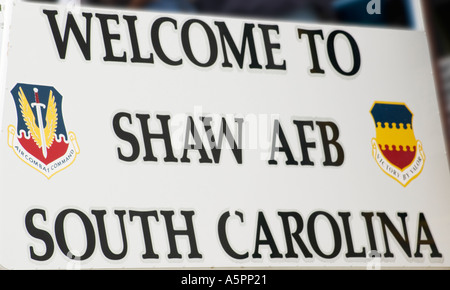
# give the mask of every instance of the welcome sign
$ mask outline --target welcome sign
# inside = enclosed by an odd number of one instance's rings
[[[62,6],[7,1],[2,10],[5,18],[1,53],[2,83],[2,106],[0,144],[0,265],[7,269],[62,268],[163,268],[372,267],[445,268],[450,266],[450,179],[425,33],[421,32],[172,14],[82,7],[73,9]]]

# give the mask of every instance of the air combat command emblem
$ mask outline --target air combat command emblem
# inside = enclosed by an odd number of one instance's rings
[[[8,130],[8,144],[19,158],[27,164],[41,173],[49,179],[55,174],[71,165],[75,160],[79,150],[75,134],[72,132],[67,132],[64,122],[62,111],[62,96],[54,87],[18,83],[11,91],[15,104],[17,115],[17,129],[14,125],[9,125]]]

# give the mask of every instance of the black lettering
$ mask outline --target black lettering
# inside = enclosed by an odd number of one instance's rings
[[[366,256],[366,252],[364,246],[361,251],[362,252],[355,252],[353,244],[353,241],[350,226],[349,219],[351,215],[349,212],[339,212],[338,214],[341,218],[343,222],[344,227],[344,231],[347,245],[347,250],[346,257],[349,258],[365,258]]]
[[[297,127],[301,148],[303,160],[299,163],[302,165],[314,166],[314,162],[311,161],[309,157],[308,148],[316,148],[316,143],[314,142],[307,142],[306,139],[304,129],[305,126],[309,126],[313,131],[314,129],[314,125],[312,121],[299,121],[295,120],[294,123]]]
[[[282,254],[278,251],[276,244],[266,220],[263,213],[262,212],[258,212],[257,230],[256,237],[254,254],[253,252],[252,256],[254,258],[260,258],[262,257],[260,253],[258,252],[259,250],[260,245],[267,245],[270,247],[271,251],[270,258],[282,258]],[[262,230],[266,239],[261,239],[261,230]]]
[[[295,251],[293,246],[292,237],[300,248],[305,258],[311,258],[313,257],[311,253],[308,249],[306,245],[303,241],[300,236],[304,226],[302,218],[300,214],[296,212],[278,212],[278,214],[282,220],[285,237],[287,249],[286,258],[298,258],[298,254]],[[289,218],[293,218],[296,223],[297,227],[295,231],[292,233],[289,222]]]
[[[274,31],[278,34],[279,33],[279,29],[278,25],[267,25],[259,24],[258,27],[262,30],[265,49],[267,60],[267,64],[265,67],[266,69],[281,70],[286,70],[286,62],[287,61],[283,60],[282,64],[275,64],[274,60],[273,51],[275,49],[280,49],[281,47],[280,43],[275,43],[271,42],[270,37],[270,30]]]
[[[191,259],[198,259],[203,257],[199,252],[197,246],[194,228],[192,216],[195,214],[194,211],[181,211],[181,215],[185,217],[186,229],[182,230],[175,230],[173,225],[172,218],[174,211],[161,211],[161,215],[163,216],[165,220],[170,249],[170,253],[168,255],[168,259],[181,259],[182,255],[178,253],[176,242],[176,236],[188,236],[191,252],[187,255]]]
[[[232,135],[225,119],[226,118],[222,118],[221,126],[219,134],[218,141],[215,141],[215,137],[212,131],[211,124],[212,118],[208,117],[202,117],[201,119],[204,124],[204,127],[210,144],[213,157],[215,163],[219,163],[220,159],[223,139],[224,135],[230,146],[236,160],[238,164],[242,164],[242,129],[243,119],[237,118],[236,117],[235,121],[238,125],[238,130],[239,142],[238,140],[239,145],[236,144],[236,140]]]
[[[64,255],[71,259],[82,261],[87,260],[93,253],[95,249],[95,232],[92,224],[87,216],[82,212],[78,210],[74,209],[66,209],[59,213],[55,221],[55,234],[57,243],[60,249]],[[79,217],[82,222],[84,226],[86,237],[86,249],[84,254],[80,256],[76,256],[69,250],[65,236],[64,227],[64,223],[65,219],[69,214],[73,214]]]
[[[155,253],[153,249],[153,245],[150,231],[149,220],[148,222],[149,217],[154,217],[158,223],[159,221],[157,211],[145,211],[147,212],[132,211],[132,210],[129,212],[130,216],[130,221],[134,221],[133,220],[134,217],[138,217],[140,218],[142,227],[145,246],[146,251],[145,252],[142,256],[143,259],[158,259],[159,255]]]
[[[272,143],[271,156],[269,162],[268,160],[268,164],[273,165],[277,165],[277,161],[273,158],[275,157],[275,152],[283,152],[285,153],[287,158],[286,163],[286,165],[298,165],[298,163],[294,158],[280,123],[279,120],[275,120],[274,123],[274,130],[273,134]],[[281,144],[281,147],[276,147],[276,144],[277,136]]]
[[[104,45],[105,49],[105,56],[103,59],[104,61],[127,62],[126,56],[126,52],[123,52],[122,56],[115,56],[113,50],[111,40],[120,40],[120,34],[111,34],[109,30],[108,24],[108,20],[114,20],[119,25],[119,20],[118,15],[114,14],[106,14],[96,13],[95,15],[100,21],[103,38]]]
[[[152,148],[151,141],[155,139],[160,139],[164,141],[165,148],[166,152],[166,156],[164,159],[165,162],[178,162],[178,159],[174,157],[168,123],[170,119],[170,115],[156,115],[156,118],[160,121],[161,125],[162,133],[150,133],[148,123],[149,118],[150,120],[150,115],[146,114],[136,114],[136,117],[140,120],[144,142],[145,146],[146,154],[143,160],[146,161],[152,161],[156,162],[157,158],[154,156]]]
[[[312,63],[312,68],[310,69],[310,73],[315,74],[325,74],[325,72],[320,66],[318,57],[316,44],[315,40],[315,36],[319,36],[323,41],[325,39],[324,38],[322,30],[314,30],[298,29],[298,35],[299,39],[301,39],[303,34],[305,34],[308,36],[310,51]]]
[[[361,65],[361,58],[359,49],[357,44],[354,38],[350,34],[342,30],[332,31],[327,40],[327,49],[329,58],[332,65],[337,72],[345,76],[352,76],[358,73]],[[339,64],[336,57],[335,48],[335,39],[338,34],[344,35],[349,42],[351,47],[353,59],[353,66],[351,70],[347,72],[342,69]]]
[[[229,210],[223,214],[221,216],[218,223],[218,232],[219,240],[225,252],[231,257],[235,259],[241,260],[249,257],[249,253],[247,252],[243,254],[240,254],[233,250],[228,240],[227,235],[226,227],[227,221],[230,216]],[[244,222],[243,213],[238,211],[234,212],[240,219],[241,223],[243,223]]]
[[[373,223],[372,218],[374,215],[374,213],[370,212],[364,212],[360,214],[364,217],[366,224],[366,225],[369,241],[371,252],[378,252],[375,238],[375,233],[373,227]]]
[[[151,30],[151,34],[152,44],[155,51],[155,52],[160,59],[165,63],[172,66],[177,66],[182,64],[183,63],[182,59],[177,60],[173,60],[168,57],[165,53],[161,45],[159,34],[160,28],[163,23],[168,22],[172,23],[175,29],[177,29],[177,21],[174,19],[167,17],[163,17],[156,19],[153,24]]]
[[[399,244],[410,259],[412,257],[407,229],[406,222],[407,213],[398,213],[397,215],[401,218],[404,236],[402,236],[385,213],[377,213],[377,216],[380,218],[382,226],[384,240],[385,242],[385,247],[386,251],[384,255],[387,258],[393,258],[394,256],[390,250],[387,232],[387,228],[389,230],[395,239]]]
[[[420,213],[419,217],[417,242],[416,253],[413,255],[417,258],[422,258],[423,256],[421,252],[420,251],[422,245],[429,245],[431,249],[431,252],[430,257],[433,258],[441,258],[444,256],[438,251],[437,246],[434,240],[427,222],[423,213]],[[426,237],[426,241],[421,239],[422,234],[422,230]]]
[[[200,67],[209,67],[213,65],[216,61],[218,56],[218,48],[216,39],[214,34],[211,28],[204,22],[198,19],[190,19],[184,23],[181,33],[182,43],[183,48],[187,56],[192,63]],[[198,24],[203,27],[203,28],[206,33],[208,39],[209,49],[210,54],[208,60],[203,63],[197,60],[192,50],[189,33],[191,28],[192,24]]]
[[[181,162],[186,163],[190,163],[190,159],[186,156],[188,155],[188,150],[198,150],[199,153],[201,157],[199,160],[200,163],[211,163],[213,162],[209,157],[205,149],[197,129],[196,130],[195,124],[193,118],[189,115],[187,122],[185,141],[183,156],[180,160]],[[192,136],[195,144],[189,144],[190,135],[191,136]]]
[[[243,68],[246,46],[248,42],[251,60],[248,68],[255,69],[261,69],[262,67],[258,62],[254,38],[253,33],[254,24],[245,23],[240,52],[238,49],[225,23],[226,22],[222,22],[216,21],[215,24],[219,29],[220,36],[224,59],[224,61],[222,64],[223,67],[233,67],[233,65],[229,62],[228,57],[226,46],[225,44],[227,44],[233,54],[235,59],[237,63],[241,69]]]
[[[135,23],[137,19],[137,16],[135,16],[123,15],[123,18],[127,21],[130,39],[133,53],[133,56],[130,61],[133,63],[154,63],[153,56],[151,52],[148,58],[142,58],[139,47],[138,39],[136,31]]]
[[[91,23],[92,13],[83,12],[82,15],[86,20],[86,31],[85,33],[86,37],[84,38],[72,14],[68,12],[64,34],[64,38],[61,37],[60,31],[55,16],[59,13],[55,10],[45,10],[44,8],[43,13],[47,16],[53,36],[59,55],[60,59],[65,59],[66,55],[69,37],[71,30],[78,44],[85,59],[86,60],[91,60],[90,47]]]
[[[311,245],[315,252],[321,257],[325,259],[331,259],[336,257],[339,253],[342,245],[342,241],[340,231],[337,223],[331,215],[326,212],[320,211],[312,213],[309,218],[307,226],[308,230],[308,234]],[[333,251],[329,254],[324,253],[319,246],[316,235],[315,228],[315,222],[318,216],[323,216],[329,221],[333,233],[334,243],[334,247]]]
[[[135,161],[139,157],[140,149],[138,140],[134,134],[125,131],[121,128],[120,123],[120,119],[124,118],[128,119],[129,123],[132,124],[132,118],[130,114],[122,112],[115,114],[113,121],[113,128],[116,135],[119,138],[130,143],[132,150],[131,155],[127,156],[123,155],[121,148],[117,148],[118,156],[119,160],[130,162]]]
[[[31,259],[38,261],[46,261],[51,258],[54,252],[54,243],[52,238],[50,234],[46,231],[42,229],[37,228],[34,224],[33,220],[35,215],[41,215],[44,221],[46,221],[46,212],[41,209],[33,209],[28,211],[25,218],[25,226],[28,232],[32,237],[43,241],[45,245],[45,252],[41,255],[37,255],[34,250],[34,248],[30,245],[30,255]]]
[[[341,166],[344,161],[344,151],[342,146],[338,143],[339,135],[339,130],[336,124],[332,122],[321,122],[317,121],[316,123],[320,128],[322,143],[325,156],[325,160],[323,163],[324,166]],[[332,161],[332,156],[330,146],[333,146],[336,150],[336,160]],[[327,128],[330,128],[332,132],[332,136],[331,139],[328,137]]]
[[[122,238],[123,249],[120,253],[116,254],[111,251],[108,244],[108,240],[106,232],[106,228],[104,218],[106,214],[106,210],[92,210],[91,212],[96,218],[98,228],[99,236],[100,243],[102,251],[106,258],[113,260],[118,260],[122,259],[126,256],[128,247],[126,234],[124,222],[124,216],[126,212],[122,210],[115,210],[114,212],[117,216],[119,220]]]

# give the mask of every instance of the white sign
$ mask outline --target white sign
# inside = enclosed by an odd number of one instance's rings
[[[0,266],[10,269],[51,268],[105,268],[344,267],[369,268],[398,267],[421,268],[450,266],[450,178],[425,32],[297,23],[78,7],[72,9],[62,6],[17,2],[1,10],[9,15],[5,23],[1,65],[4,72],[2,98],[3,107],[0,140]]]

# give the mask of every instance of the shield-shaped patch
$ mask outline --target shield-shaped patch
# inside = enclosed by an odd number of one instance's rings
[[[374,158],[381,169],[388,175],[397,181],[405,187],[422,172],[425,160],[425,156],[421,142],[416,139],[413,128],[413,114],[406,105],[402,103],[380,102],[375,102],[371,110],[371,113],[375,123],[376,131],[376,138],[372,138],[372,153]]]
[[[58,172],[66,168],[74,162],[79,150],[78,144],[74,133],[66,131],[62,110],[62,96],[54,87],[19,83],[11,91],[15,103],[17,115],[17,128],[11,124],[8,128],[8,144],[20,159],[49,178]]]

